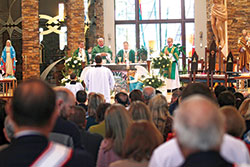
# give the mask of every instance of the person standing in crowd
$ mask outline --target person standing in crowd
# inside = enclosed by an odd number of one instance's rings
[[[77,105],[83,107],[85,109],[86,113],[87,117],[88,115],[88,105],[86,103],[87,99],[87,95],[86,91],[82,90],[79,90],[76,94],[76,99],[78,103]]]
[[[98,155],[97,163],[97,167],[109,167],[110,163],[114,162],[121,159],[123,149],[122,148],[124,141],[125,135],[128,128],[132,123],[132,120],[124,106],[123,106],[119,104],[115,104],[110,107],[107,110],[105,114],[105,120],[106,132],[105,137],[101,144]]]
[[[84,79],[84,80],[86,87],[90,93],[91,92],[100,93],[104,95],[106,102],[108,102],[109,103],[111,99],[110,98],[110,89],[111,91],[114,87],[115,82],[114,77],[110,69],[102,66],[102,57],[98,55],[98,56],[95,57],[96,66],[87,71],[86,75]]]
[[[57,119],[54,127],[52,131],[53,134],[59,136],[57,135],[63,134],[60,136],[66,136],[72,138],[74,148],[78,148],[82,149],[83,148],[81,144],[80,133],[78,127],[73,123],[69,121],[68,120],[69,116],[74,112],[72,108],[74,106],[75,106],[76,101],[74,96],[72,92],[66,88],[62,87],[55,87],[54,90],[56,93],[56,98],[57,102],[59,105],[59,115]],[[62,138],[55,138],[51,137],[50,139],[57,142],[64,144],[66,144],[61,141]]]
[[[93,48],[92,53],[92,59],[94,60],[96,56],[101,56],[102,58],[102,59],[106,60],[106,63],[111,63],[112,59],[112,52],[110,48],[106,46],[104,46],[104,39],[102,38],[98,38],[97,41],[98,45]]]
[[[134,122],[128,129],[126,135],[123,146],[123,152],[122,157],[125,159],[111,163],[110,167],[148,167],[149,160],[152,154],[154,149],[158,146],[163,143],[163,137],[162,135],[154,125],[150,122],[145,120],[141,120],[141,121]]]
[[[91,57],[89,57],[89,55],[88,51],[90,52],[91,50],[92,49],[88,50],[89,51],[85,50],[84,42],[82,41],[80,41],[79,44],[79,46],[77,50],[75,50],[74,55],[75,56],[79,57],[82,61],[83,63],[85,62],[86,64],[90,64]]]
[[[85,130],[86,124],[86,112],[82,107],[78,106],[74,106],[73,108],[74,112],[69,118],[69,120],[75,123],[78,127],[80,131],[81,137],[81,142],[89,153],[94,157],[94,160],[96,164],[97,158],[97,157],[100,145],[103,138],[101,135],[95,133],[91,133]]]
[[[5,74],[6,72],[6,76],[14,77],[14,76],[16,69],[16,53],[14,48],[11,44],[11,42],[12,41],[8,40],[6,41],[6,45],[3,51],[2,52],[1,63],[1,67],[4,72]]]
[[[130,62],[135,63],[135,51],[131,49],[129,49],[129,45],[127,41],[126,41],[122,43],[124,44],[123,45],[124,49],[121,49],[118,53],[115,59],[115,63],[125,63],[129,61]]]
[[[180,82],[179,76],[178,63],[179,57],[179,53],[178,49],[174,46],[173,45],[173,38],[168,38],[167,40],[168,46],[165,46],[162,51],[162,53],[169,57],[169,58],[171,61],[171,67],[169,71],[169,74],[166,85],[167,85],[167,88],[172,90],[181,87]]]
[[[9,115],[15,126],[15,136],[9,147],[0,152],[0,166],[71,166],[79,166],[94,167],[94,159],[84,150],[73,150],[73,149],[57,143],[49,142],[48,138],[49,134],[53,128],[58,116],[58,103],[56,103],[56,96],[54,91],[45,83],[40,80],[28,80],[20,84],[15,91],[13,98],[7,109]]]
[[[148,104],[150,99],[151,99],[156,95],[156,91],[155,88],[154,88],[150,86],[147,86],[143,88],[143,92],[141,93],[143,93],[143,97],[145,104]]]
[[[221,145],[223,140],[223,136],[225,132],[225,119],[223,115],[219,110],[217,104],[212,102],[208,99],[204,97],[200,96],[194,96],[185,100],[176,111],[174,127],[176,134],[176,138],[181,149],[181,151],[185,158],[185,162],[180,167],[188,167],[186,166],[194,167],[198,166],[209,167],[217,167],[222,166],[233,167],[234,165],[223,158],[220,154]]]

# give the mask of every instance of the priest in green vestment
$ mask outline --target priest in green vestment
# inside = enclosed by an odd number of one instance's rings
[[[73,54],[74,56],[79,57],[81,58],[79,59],[83,60],[81,61],[87,63],[85,64],[90,64],[90,60],[89,56],[92,56],[90,55],[89,54],[87,50],[85,50],[84,43],[85,42],[81,41],[79,43],[79,48],[76,50],[75,51]]]
[[[135,51],[131,49],[129,49],[129,45],[127,41],[123,42],[124,49],[121,49],[116,56],[115,61],[115,63],[125,63],[127,61],[134,63],[135,63]]]
[[[165,81],[167,82],[166,84],[168,89],[175,89],[180,87],[180,83],[178,67],[179,54],[178,47],[177,49],[174,45],[173,47],[173,40],[172,38],[168,38],[167,40],[168,46],[165,46],[162,51],[171,61],[171,67],[169,69],[168,74],[168,79]]]
[[[102,38],[98,38],[97,43],[99,44],[93,48],[92,53],[92,60],[96,59],[95,58],[95,56],[100,55],[105,61],[106,59],[106,63],[111,63],[112,59],[112,52],[110,48],[106,46],[104,46],[104,39]]]

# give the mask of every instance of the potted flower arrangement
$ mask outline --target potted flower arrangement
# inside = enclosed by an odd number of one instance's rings
[[[165,85],[164,80],[163,80],[157,76],[156,76],[152,75],[154,76],[149,76],[144,79],[143,81],[144,87],[147,86],[151,86],[155,88],[156,89]]]
[[[157,57],[153,58],[152,63],[152,68],[159,69],[160,76],[163,76],[165,78],[169,77],[169,72],[168,74],[169,69],[171,66],[171,61],[165,54],[161,53],[159,57]]]
[[[70,74],[73,72],[79,77],[81,73],[82,69],[81,59],[78,57],[73,55],[72,57],[65,57],[64,69],[63,69],[62,73],[64,77],[61,81],[61,84],[64,85],[69,82],[70,82]]]

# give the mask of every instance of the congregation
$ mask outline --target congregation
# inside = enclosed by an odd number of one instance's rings
[[[116,93],[113,105],[106,100],[103,94],[92,92],[88,94],[82,89],[73,94],[67,87],[56,87],[52,88],[42,81],[33,79],[25,81],[18,86],[14,93],[13,99],[8,102],[1,100],[1,137],[0,166],[36,166],[45,165],[50,166],[123,167],[127,166],[140,167],[148,167],[209,166],[247,166],[250,162],[250,141],[249,96],[241,94],[234,89],[219,85],[212,91],[204,83],[190,83],[185,87],[175,90],[169,103],[164,95],[150,86],[144,87],[143,91],[135,89],[129,93],[125,92]]]

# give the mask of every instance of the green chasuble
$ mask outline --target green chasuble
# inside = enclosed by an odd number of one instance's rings
[[[99,53],[103,53],[101,52],[108,53],[109,53],[111,57],[110,58],[112,61],[112,52],[109,47],[105,46],[101,47],[98,45],[94,47],[92,51],[92,59],[94,63],[95,56]],[[102,58],[107,60],[107,63],[111,63],[106,59],[106,56],[102,57]]]
[[[123,49],[119,51],[115,59],[115,63],[119,63],[119,56],[121,60],[121,62],[125,62],[126,58],[125,59],[126,55],[129,56],[129,61],[133,63],[135,63],[135,51],[133,50],[129,50],[129,52],[127,55],[124,50],[125,49]]]
[[[90,64],[89,56],[87,50],[83,50],[85,51],[86,58],[85,62],[87,63],[85,64]],[[75,56],[80,56],[78,55],[79,51],[79,48],[76,50],[75,51],[73,54]]]
[[[173,55],[174,61],[172,58],[172,63],[170,69],[169,67],[169,71],[168,74],[169,72],[169,77],[167,78],[171,79],[175,79],[175,73],[177,69],[178,71],[178,68],[176,69],[177,66],[176,66],[178,63],[179,56],[179,52],[177,48],[173,46],[170,48],[166,46],[165,46],[162,51],[162,53],[166,54],[165,53],[167,49],[169,53]],[[169,56],[168,54],[167,56]]]

